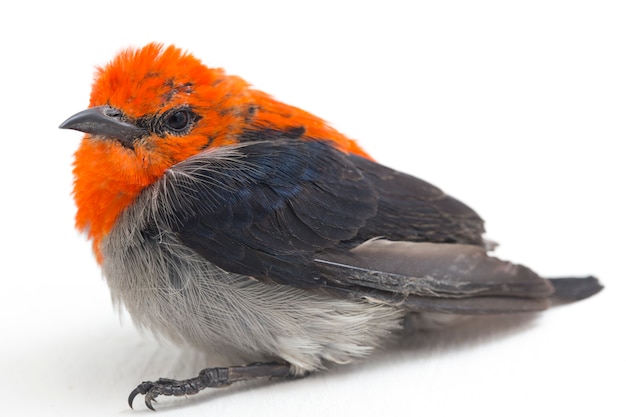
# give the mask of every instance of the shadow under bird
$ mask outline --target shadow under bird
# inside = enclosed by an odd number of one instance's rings
[[[595,277],[544,279],[525,266],[509,263],[488,255],[489,245],[483,239],[483,221],[473,210],[426,182],[377,163],[355,143],[312,114],[280,102],[219,69],[208,68],[190,54],[174,47],[150,44],[142,48],[125,50],[97,71],[88,109],[72,116],[59,127],[86,133],[74,158],[74,196],[77,206],[76,225],[91,241],[115,301],[124,305],[137,325],[148,328],[176,342],[228,356],[233,366],[203,369],[197,377],[186,380],[162,379],[141,383],[130,393],[129,404],[141,393],[149,409],[157,395],[191,395],[207,387],[219,387],[254,378],[302,376],[334,363],[343,364],[367,356],[401,330],[405,317],[413,315],[423,322],[450,322],[456,317],[541,311],[556,303],[580,300],[602,290]]]

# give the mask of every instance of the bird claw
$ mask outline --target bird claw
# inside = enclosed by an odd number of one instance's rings
[[[152,404],[154,401],[156,404],[156,396],[158,396],[158,393],[154,393],[150,392],[149,393],[145,395],[144,400],[146,407],[153,411],[156,411]]]
[[[147,408],[153,411],[156,411],[152,404],[157,402],[156,398],[160,395],[179,395],[183,388],[183,386],[180,381],[162,378],[156,381],[145,381],[138,385],[130,394],[128,398],[128,403],[131,409],[133,408],[133,401],[137,395],[144,395],[144,401]]]

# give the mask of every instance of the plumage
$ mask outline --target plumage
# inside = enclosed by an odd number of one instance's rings
[[[400,330],[405,316],[419,314],[427,321],[429,317],[541,311],[557,299],[571,301],[587,297],[602,289],[596,278],[552,280],[542,278],[528,268],[488,256],[482,219],[469,207],[422,180],[378,164],[355,143],[317,117],[253,89],[241,79],[204,66],[198,59],[173,47],[150,44],[143,48],[123,51],[108,65],[97,70],[89,109],[69,118],[61,127],[87,132],[76,154],[74,195],[78,208],[77,227],[88,234],[115,300],[126,307],[136,323],[179,342],[230,356],[233,366],[248,360],[264,364],[206,369],[190,380],[143,382],[131,394],[129,402],[142,393],[149,409],[157,395],[184,395],[250,378],[299,375],[324,368],[328,363],[346,363],[367,355]]]

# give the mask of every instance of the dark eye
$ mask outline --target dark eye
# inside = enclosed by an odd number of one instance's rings
[[[184,130],[189,126],[193,119],[191,114],[188,109],[181,109],[175,111],[168,116],[165,121],[165,125],[172,131],[177,132]]]

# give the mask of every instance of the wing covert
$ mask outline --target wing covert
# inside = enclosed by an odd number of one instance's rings
[[[189,246],[211,262],[228,271],[303,287],[319,285],[312,257],[319,251],[336,246],[341,241],[352,239],[369,218],[377,212],[378,195],[376,190],[343,154],[325,142],[282,139],[282,140],[252,142],[209,150],[178,164],[166,172],[160,184],[162,213],[170,219],[168,223],[184,244]]]

